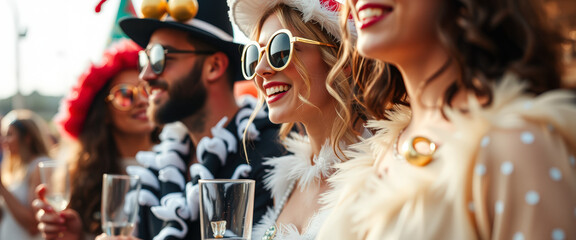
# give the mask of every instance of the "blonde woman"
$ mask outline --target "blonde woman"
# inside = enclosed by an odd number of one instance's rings
[[[338,30],[338,3],[334,1],[301,1],[287,0],[267,1],[245,0],[230,0],[229,4],[232,21],[238,25],[242,31],[255,42],[245,45],[242,60],[242,70],[246,79],[253,79],[259,92],[261,106],[265,101],[269,111],[269,118],[273,123],[283,123],[280,138],[290,153],[286,156],[269,159],[266,163],[275,167],[266,177],[266,185],[272,192],[276,204],[254,228],[252,239],[313,239],[327,211],[321,211],[322,204],[318,200],[329,188],[326,180],[332,175],[334,164],[347,159],[343,152],[347,145],[357,141],[362,129],[362,115],[354,105],[353,96],[353,87],[347,73],[340,70],[346,63],[336,67],[337,54],[340,44],[340,36]],[[292,129],[298,129],[298,133],[289,134]],[[330,72],[334,68],[338,71]]]

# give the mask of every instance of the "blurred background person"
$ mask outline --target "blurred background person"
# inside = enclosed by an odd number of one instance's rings
[[[0,147],[0,165],[3,159],[3,149],[4,148]],[[4,116],[0,116],[0,122],[2,121],[3,117]],[[0,125],[0,134],[2,130],[2,128],[1,123]],[[0,221],[1,219],[1,214],[0,216]]]
[[[117,43],[106,51],[101,64],[93,64],[81,76],[78,83],[63,101],[55,120],[65,140],[70,140],[73,144],[63,144],[59,154],[70,162],[71,180],[71,200],[67,209],[57,215],[43,200],[43,187],[38,189],[38,200],[33,203],[38,210],[37,218],[40,222],[38,227],[46,239],[62,238],[69,239],[93,238],[102,232],[100,215],[102,180],[103,173],[116,174],[125,174],[126,166],[137,165],[135,158],[137,151],[150,150],[157,139],[157,130],[146,114],[148,103],[148,96],[146,90],[146,83],[138,79],[138,52],[142,49],[130,40],[124,40]]]
[[[5,157],[1,165],[0,186],[0,196],[3,198],[1,210],[3,216],[0,225],[0,239],[40,239],[39,233],[36,227],[37,222],[35,218],[31,203],[34,198],[34,189],[40,182],[40,176],[37,168],[37,164],[42,161],[49,160],[48,134],[46,133],[47,125],[44,120],[34,113],[28,110],[20,109],[11,111],[2,120],[2,135],[1,142]]]

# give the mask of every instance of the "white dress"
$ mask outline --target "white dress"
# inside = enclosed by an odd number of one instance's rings
[[[3,214],[2,219],[0,222],[0,240],[31,240],[42,239],[40,234],[31,237],[25,229],[21,227],[5,204],[2,204],[2,210]],[[7,189],[23,204],[28,204],[29,182],[32,172],[34,168],[39,162],[49,160],[51,160],[47,157],[39,157],[29,164],[26,175],[22,181],[7,186]]]
[[[284,204],[292,191],[296,181],[298,181],[299,188],[296,190],[305,191],[311,184],[317,184],[321,177],[326,178],[330,176],[334,171],[333,165],[342,161],[336,155],[329,144],[325,144],[322,148],[318,156],[314,156],[314,166],[310,162],[310,156],[312,156],[312,152],[308,138],[297,134],[291,134],[284,142],[288,151],[294,154],[292,154],[267,160],[266,164],[274,166],[265,180],[266,188],[271,190],[273,196],[276,201],[276,205],[274,209],[269,208],[267,212],[260,221],[253,227],[252,239],[259,240],[264,236],[266,231],[273,225],[277,228],[274,240],[303,239],[314,239],[324,219],[328,214],[329,210],[325,209],[317,211],[308,223],[305,232],[300,233],[293,224],[285,224],[275,225],[278,217],[282,210]]]

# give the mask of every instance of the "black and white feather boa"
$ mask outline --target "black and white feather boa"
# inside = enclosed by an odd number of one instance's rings
[[[249,140],[259,139],[259,132],[253,124],[248,125],[248,120],[256,104],[256,99],[247,96],[240,101],[240,110],[233,121],[239,126],[236,132],[230,132],[224,124],[229,120],[225,117],[215,126],[211,128],[212,138],[208,137],[203,138],[196,147],[196,154],[198,162],[189,167],[190,176],[193,181],[186,182],[186,167],[190,164],[191,158],[190,145],[192,144],[185,126],[179,122],[166,125],[160,135],[161,143],[150,152],[144,151],[138,153],[136,158],[142,166],[129,166],[126,173],[139,176],[142,180],[142,188],[138,198],[141,208],[139,221],[148,221],[148,223],[138,225],[157,229],[150,231],[159,233],[152,239],[156,240],[173,239],[184,239],[188,232],[188,221],[198,221],[199,215],[199,192],[197,179],[213,179],[214,177],[210,170],[203,164],[204,157],[208,155],[216,155],[220,161],[220,165],[224,167],[228,155],[238,152],[238,139],[242,140],[244,129],[248,127],[247,136]],[[252,168],[246,164],[242,164],[236,168],[232,178],[238,178],[247,177]],[[261,110],[256,117],[256,119],[267,117],[265,110]],[[143,231],[151,232],[147,229]]]

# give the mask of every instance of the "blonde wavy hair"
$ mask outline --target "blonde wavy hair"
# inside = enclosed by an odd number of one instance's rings
[[[358,141],[359,132],[355,130],[355,123],[364,119],[363,111],[358,106],[354,96],[355,88],[352,84],[351,76],[341,69],[349,69],[349,64],[346,62],[338,62],[339,48],[320,47],[322,60],[332,69],[329,73],[326,80],[325,86],[329,94],[333,97],[337,104],[335,109],[338,116],[331,125],[330,144],[339,157],[345,157],[339,143],[342,142],[349,144]],[[315,22],[303,22],[300,11],[283,4],[279,4],[262,15],[257,26],[251,34],[252,40],[258,37],[265,20],[272,15],[277,15],[283,28],[291,28],[298,32],[298,36],[338,46],[340,45],[336,38],[325,31],[319,23]],[[291,60],[295,65],[298,72],[308,89],[310,89],[311,84],[308,72],[296,53]],[[288,123],[283,123],[280,129],[279,136],[280,140],[284,140],[295,127],[301,133],[303,133],[303,126],[293,122]],[[254,120],[256,113],[260,111],[264,104],[265,99],[263,93],[259,91],[258,104],[250,118],[250,123]],[[308,100],[312,92],[308,91],[305,95],[298,95],[299,99],[306,104],[317,108]],[[244,137],[244,147],[246,151],[246,137]]]

